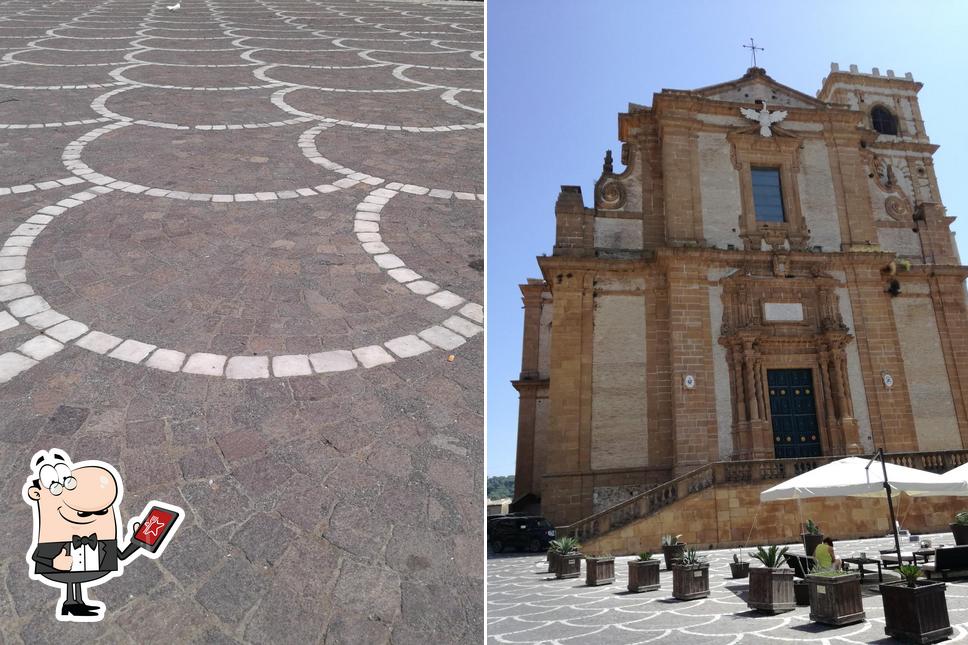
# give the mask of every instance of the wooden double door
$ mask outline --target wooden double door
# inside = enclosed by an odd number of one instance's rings
[[[820,436],[816,412],[815,395],[811,369],[772,369],[767,371],[767,377],[774,443],[775,458],[800,458],[821,456]]]

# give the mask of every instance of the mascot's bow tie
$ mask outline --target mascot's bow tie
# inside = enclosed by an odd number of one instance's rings
[[[88,536],[80,536],[74,535],[72,538],[72,546],[76,549],[83,545],[86,545],[92,548],[97,548],[98,544],[96,533],[93,533]]]

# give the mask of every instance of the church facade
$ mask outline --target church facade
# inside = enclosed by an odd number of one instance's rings
[[[968,268],[961,265],[935,175],[933,153],[918,104],[919,83],[908,75],[832,67],[815,97],[783,85],[755,66],[739,79],[691,91],[661,90],[649,107],[632,104],[618,119],[622,172],[617,171],[609,153],[588,205],[579,187],[563,186],[555,205],[556,241],[552,255],[537,258],[542,276],[521,286],[525,308],[522,372],[514,383],[520,397],[515,494],[519,504],[540,503],[541,512],[557,525],[570,524],[711,463],[890,452],[932,452],[968,448],[968,322],[964,284]]]

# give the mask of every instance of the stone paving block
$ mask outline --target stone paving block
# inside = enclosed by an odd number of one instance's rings
[[[387,272],[390,277],[399,282],[405,283],[420,279],[422,276],[411,269],[405,268],[398,268],[396,269],[392,269]]]
[[[37,361],[39,361],[49,357],[63,349],[64,345],[44,335],[39,335],[22,344],[16,349],[22,354]]]
[[[123,339],[98,331],[92,331],[77,341],[76,344],[81,347],[99,354],[103,354],[109,351],[121,343]]]
[[[384,345],[399,357],[404,358],[418,355],[432,349],[432,346],[423,341],[415,335],[410,335],[393,339],[386,342]]]
[[[185,354],[176,350],[166,349],[157,349],[144,364],[148,366],[157,369],[170,372],[178,372],[185,361]]]
[[[475,324],[460,316],[452,316],[441,323],[447,328],[457,332],[464,336],[469,338],[483,331],[483,327]]]
[[[42,330],[68,320],[67,316],[51,309],[49,309],[40,313],[27,317],[25,322],[37,329]]]
[[[183,367],[181,371],[186,373],[218,376],[222,374],[224,365],[226,361],[226,356],[208,353],[195,353],[190,356]]]
[[[380,365],[393,362],[395,359],[386,350],[379,346],[368,346],[352,350],[356,358],[363,367],[370,368]]]
[[[309,357],[305,355],[283,355],[273,357],[272,362],[272,371],[275,376],[280,377],[285,377],[311,375],[313,372]]]
[[[407,288],[419,295],[425,295],[433,293],[439,290],[439,286],[432,282],[425,280],[418,280],[406,284]]]
[[[449,291],[443,290],[427,297],[427,300],[445,309],[450,309],[466,301],[465,299]]]
[[[18,318],[24,318],[44,311],[50,308],[50,306],[45,299],[38,295],[35,295],[8,302],[7,307],[12,314]]]
[[[21,373],[36,365],[38,361],[14,352],[7,352],[0,355],[0,383],[6,383]]]
[[[33,294],[34,292],[33,288],[27,284],[21,283],[0,287],[0,302],[4,302],[19,299]]]
[[[355,369],[358,365],[353,352],[346,350],[331,351],[318,353],[308,355],[314,370],[319,373],[335,372]]]
[[[448,350],[455,349],[466,342],[465,338],[441,326],[434,326],[422,331],[418,334],[421,338],[434,345],[443,349]]]
[[[269,358],[266,356],[235,356],[228,359],[225,370],[225,377],[232,379],[248,379],[269,378]]]
[[[88,327],[82,323],[72,320],[68,320],[46,329],[45,334],[64,344],[79,337],[88,331]]]
[[[468,303],[462,307],[459,311],[460,314],[478,323],[484,323],[484,318],[483,308],[481,305],[474,303]]]
[[[20,324],[19,321],[9,314],[8,312],[0,310],[0,332],[16,327]]]
[[[157,346],[144,343],[136,340],[128,339],[123,342],[109,354],[110,357],[133,363],[138,363],[145,359]]]

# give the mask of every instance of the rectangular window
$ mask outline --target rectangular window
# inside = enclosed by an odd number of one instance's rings
[[[756,221],[763,222],[785,222],[780,181],[779,168],[751,168],[751,174],[755,216]]]

